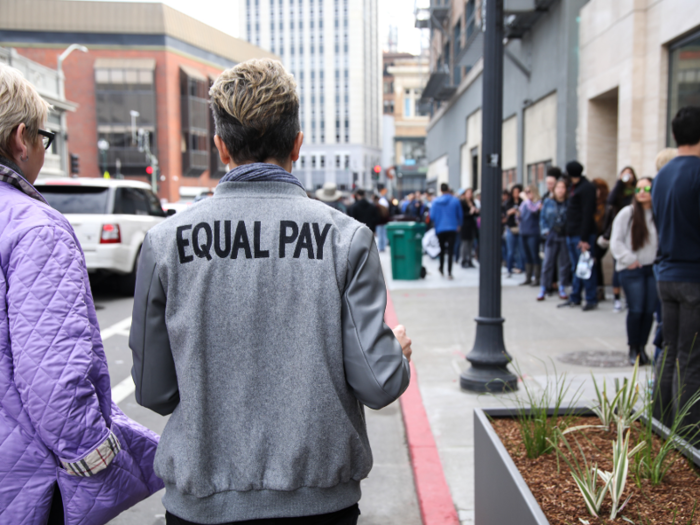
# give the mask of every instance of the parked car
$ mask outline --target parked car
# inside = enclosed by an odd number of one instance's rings
[[[192,205],[192,201],[181,201],[173,203],[168,202],[162,203],[162,206],[168,215],[171,215],[183,211]]]
[[[88,272],[92,274],[112,274],[119,278],[119,288],[124,294],[133,295],[138,258],[145,235],[148,230],[165,219],[168,214],[164,211],[159,200],[147,184],[135,181],[90,178],[62,179],[37,179],[36,187],[46,199],[50,205],[66,216],[74,229],[84,252]]]

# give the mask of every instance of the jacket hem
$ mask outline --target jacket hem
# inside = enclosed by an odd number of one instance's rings
[[[203,498],[179,492],[175,485],[165,483],[166,491],[162,501],[167,511],[182,519],[207,525],[236,521],[277,518],[310,516],[335,512],[353,505],[359,501],[361,496],[360,481],[351,481],[328,488],[305,487],[292,491],[264,490],[236,491],[221,492]]]

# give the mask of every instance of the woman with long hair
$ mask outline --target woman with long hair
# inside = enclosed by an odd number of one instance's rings
[[[537,297],[537,301],[543,301],[548,291],[552,286],[555,268],[558,268],[559,282],[559,297],[564,300],[568,299],[566,292],[566,286],[570,284],[571,264],[566,244],[566,209],[567,185],[564,180],[558,179],[552,191],[552,197],[545,199],[540,216],[540,225],[541,235],[545,238],[544,260],[542,272],[540,293]]]
[[[522,269],[523,265],[522,245],[518,221],[519,210],[522,199],[520,195],[523,187],[519,184],[515,184],[510,191],[510,195],[504,206],[505,210],[506,239],[507,249],[507,271],[508,277],[512,277],[515,265],[517,262],[518,268]],[[516,252],[518,257],[516,262]]]
[[[463,222],[460,231],[460,236],[461,242],[459,255],[461,260],[461,266],[464,268],[474,268],[472,260],[472,254],[474,242],[477,236],[477,219],[479,211],[474,201],[473,190],[468,187],[462,194],[460,198],[463,214]]]
[[[529,285],[538,286],[540,283],[540,278],[541,266],[539,253],[540,235],[540,228],[539,221],[542,204],[537,186],[536,184],[531,184],[525,191],[525,197],[519,208],[519,225],[525,259],[526,280],[520,285]]]
[[[634,202],[620,211],[613,222],[611,234],[611,250],[615,260],[621,284],[628,302],[627,329],[630,365],[634,363],[639,356],[640,365],[647,365],[649,361],[645,348],[652,326],[658,299],[656,282],[653,269],[658,247],[658,236],[653,217],[651,193],[652,179],[646,177],[639,180],[636,185]]]

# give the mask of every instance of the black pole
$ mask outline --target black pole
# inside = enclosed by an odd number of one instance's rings
[[[460,376],[460,384],[463,389],[479,392],[501,392],[517,389],[517,377],[508,371],[507,366],[511,359],[505,348],[503,336],[503,319],[501,315],[501,206],[502,174],[501,167],[503,103],[503,0],[486,0],[486,10],[482,82],[483,94],[482,117],[482,175],[480,249],[479,317],[475,319],[477,324],[474,348],[466,358],[472,365]]]

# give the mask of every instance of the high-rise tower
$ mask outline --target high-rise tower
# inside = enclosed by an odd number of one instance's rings
[[[354,183],[361,188],[372,185],[371,169],[381,161],[381,62],[377,18],[377,0],[241,0],[241,37],[280,56],[285,66],[294,76],[297,81],[301,105],[300,112],[301,126],[305,136],[300,158],[293,170],[308,190],[317,189],[326,181],[335,181],[341,189],[350,189]]]

